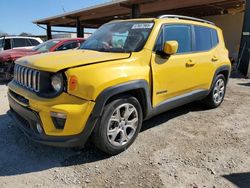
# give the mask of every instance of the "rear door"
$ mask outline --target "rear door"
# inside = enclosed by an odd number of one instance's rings
[[[207,27],[195,25],[193,26],[194,40],[194,47],[192,57],[191,57],[195,63],[194,67],[193,72],[194,75],[190,81],[194,84],[197,89],[209,89],[211,82],[212,77],[213,79],[215,63],[219,60],[219,56],[217,48],[218,42],[219,44],[217,32],[215,29]]]

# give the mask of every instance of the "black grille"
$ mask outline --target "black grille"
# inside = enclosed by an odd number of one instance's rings
[[[40,72],[36,70],[27,67],[21,66],[16,64],[14,68],[14,79],[16,82],[22,86],[27,88],[33,91],[38,92],[39,92],[40,88],[39,89]]]

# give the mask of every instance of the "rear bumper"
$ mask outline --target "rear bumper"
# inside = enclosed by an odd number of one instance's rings
[[[69,136],[49,136],[44,133],[45,132],[41,133],[40,134],[36,127],[37,122],[38,123],[43,127],[39,116],[38,113],[30,109],[19,104],[8,94],[10,109],[8,112],[8,114],[16,123],[19,128],[23,131],[25,135],[34,141],[37,142],[48,145],[60,147],[71,147],[84,146],[84,145],[88,139],[91,134],[92,131],[97,120],[97,118],[91,116],[89,117],[84,129],[80,134]]]

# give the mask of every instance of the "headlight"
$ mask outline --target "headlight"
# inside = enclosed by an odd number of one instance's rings
[[[57,75],[53,75],[51,78],[51,84],[53,89],[57,92],[59,92],[63,90],[63,76],[60,74],[55,74]]]

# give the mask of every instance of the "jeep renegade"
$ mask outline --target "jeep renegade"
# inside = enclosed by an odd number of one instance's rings
[[[106,153],[114,155],[123,151],[133,143],[139,132],[143,121],[153,116],[190,102],[199,100],[211,108],[218,107],[223,101],[231,68],[227,50],[225,46],[222,31],[211,22],[195,18],[171,15],[167,15],[156,18],[121,20],[117,20],[103,25],[76,50],[35,55],[19,59],[15,62],[14,79],[9,84],[8,96],[10,107],[9,113],[28,137],[35,141],[49,145],[69,147],[82,146],[90,137],[97,147]]]

